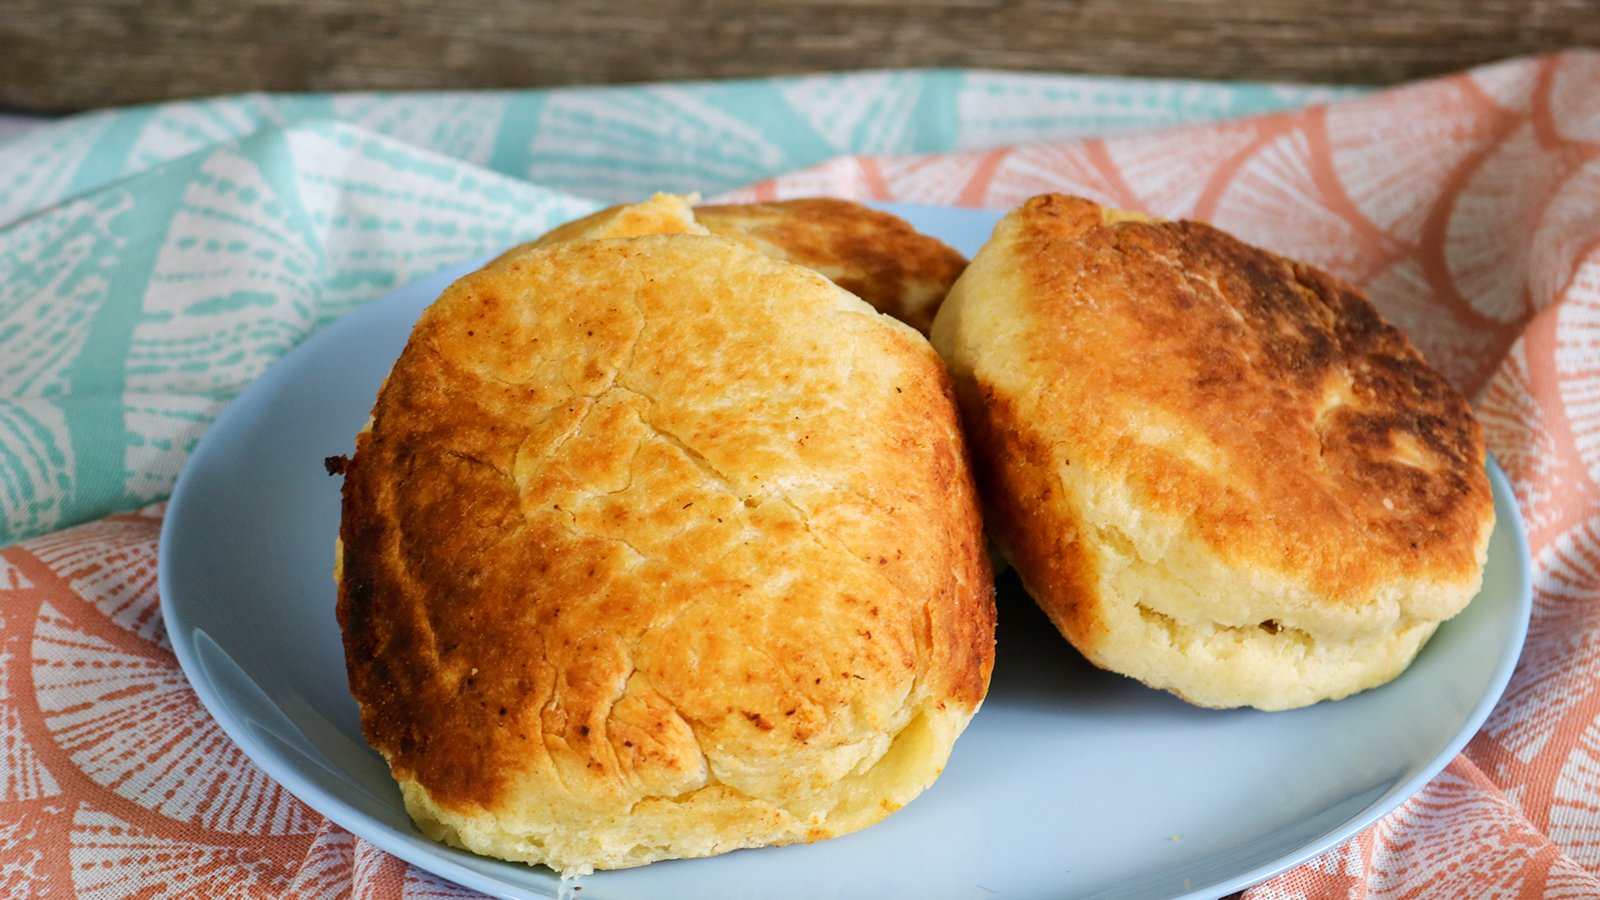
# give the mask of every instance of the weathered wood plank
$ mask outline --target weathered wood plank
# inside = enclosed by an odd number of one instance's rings
[[[1162,0],[803,0],[579,0],[564,3],[521,0],[0,0],[0,108],[60,111],[237,91],[520,87],[744,76],[891,67],[957,66],[1150,76],[1384,84],[1445,72],[1509,56],[1575,46],[1600,46],[1600,4],[1592,0]]]

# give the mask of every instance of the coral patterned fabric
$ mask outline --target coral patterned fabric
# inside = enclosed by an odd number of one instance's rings
[[[842,159],[733,192],[741,200],[817,194],[1007,208],[1040,191],[1064,191],[1163,217],[1202,219],[1278,252],[1314,263],[1365,288],[1371,298],[1475,404],[1490,447],[1513,484],[1535,564],[1533,617],[1522,658],[1502,701],[1462,755],[1410,802],[1345,846],[1245,893],[1247,900],[1318,897],[1600,897],[1600,363],[1600,55],[1569,55],[1485,69],[1304,110],[1123,138],[912,157]]]
[[[937,204],[1008,207],[1042,191],[1064,191],[1161,216],[1199,218],[1353,280],[1472,398],[1526,520],[1535,568],[1535,606],[1526,648],[1505,697],[1468,748],[1416,797],[1347,844],[1245,892],[1250,900],[1321,897],[1600,897],[1600,162],[1600,54],[1575,53],[1507,63],[1429,82],[1268,115],[1106,138],[918,154],[844,156],[730,192],[733,201],[819,194]],[[476,897],[387,855],[323,820],[253,767],[199,706],[175,660],[158,610],[155,562],[162,507],[158,502],[0,547],[0,895],[146,896]],[[329,147],[365,147],[336,131],[290,133],[283,154],[325,138]],[[22,386],[11,399],[17,409],[45,409],[53,393]],[[16,310],[28,307],[0,287],[0,348]],[[24,364],[0,355],[0,386],[19,384]],[[49,239],[42,217],[23,226]],[[552,216],[581,208],[552,200]],[[201,427],[217,406],[197,407]],[[485,245],[515,236],[493,232]]]

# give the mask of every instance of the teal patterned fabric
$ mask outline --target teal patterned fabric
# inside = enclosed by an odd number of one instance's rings
[[[719,192],[839,155],[920,153],[1065,139],[1262,113],[1332,99],[1345,91],[1320,88],[916,70],[751,81],[513,92],[241,96],[90,113],[41,125],[0,142],[0,545],[163,498],[195,443],[230,398],[315,328],[425,273],[517,242],[608,201],[641,197],[657,190]]]

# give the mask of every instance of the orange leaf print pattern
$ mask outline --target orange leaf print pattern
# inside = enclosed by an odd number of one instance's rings
[[[112,897],[170,896],[219,898],[272,896],[281,892],[286,881],[282,867],[250,847],[155,835],[105,812],[82,806],[73,818],[70,854],[73,884],[79,896]]]
[[[1580,741],[1567,758],[1555,785],[1547,832],[1557,842],[1579,863],[1591,869],[1600,868],[1600,723],[1591,722]]]
[[[1509,478],[1529,534],[1540,537],[1560,521],[1561,500],[1576,491],[1583,474],[1571,472],[1565,464],[1540,397],[1554,389],[1553,383],[1536,384],[1528,362],[1528,345],[1526,336],[1514,344],[1483,393],[1477,412],[1488,448]]]
[[[1547,103],[1549,119],[1558,134],[1565,140],[1592,145],[1600,141],[1600,109],[1594,102],[1595,85],[1600,84],[1600,56],[1592,54],[1572,54],[1563,58],[1548,75],[1550,79]]]
[[[1600,685],[1592,675],[1600,664],[1600,607],[1582,601],[1600,591],[1600,576],[1593,528],[1587,523],[1551,541],[1536,557],[1534,611],[1521,662],[1500,704],[1468,748],[1466,755],[1508,795],[1518,797],[1523,815],[1537,828],[1544,827],[1555,777],[1590,721],[1600,714]]]
[[[31,543],[40,567],[31,576],[43,586],[60,577],[68,594],[41,603],[34,630],[32,680],[39,713],[53,742],[82,774],[115,795],[169,818],[226,833],[269,835],[304,834],[316,826],[313,814],[252,766],[197,703],[158,626],[149,521],[115,518],[76,528],[70,542],[62,543],[60,533]],[[104,589],[111,569],[125,572],[129,589]]]
[[[0,896],[26,896],[39,885],[71,885],[81,897],[253,897],[349,895],[353,884],[399,886],[406,866],[361,843],[378,861],[359,872],[350,859],[325,871],[316,889],[297,895],[288,889],[307,860],[313,833],[330,826],[254,768],[201,708],[169,649],[157,604],[154,566],[160,506],[73,528],[0,550],[0,748],[6,755],[0,774]]]
[[[985,206],[985,196],[995,168],[1006,155],[997,151],[974,151],[933,158],[917,157],[892,157],[881,160],[862,160],[862,167],[871,188],[871,197],[926,205]]]
[[[357,838],[329,822],[324,821],[285,893],[298,897],[319,897],[336,896],[348,890]]]
[[[1579,293],[1593,284],[1594,271],[1588,273],[1585,282],[1573,283],[1579,279],[1584,267],[1600,265],[1600,238],[1595,233],[1600,221],[1600,155],[1590,157],[1555,188],[1551,200],[1540,216],[1530,244],[1529,301],[1534,310],[1547,308],[1572,287]]]
[[[1075,194],[1112,207],[1137,208],[1138,203],[1100,141],[1089,141],[1067,146],[1023,146],[996,157],[996,174],[983,199],[985,206],[1015,207],[1033,195],[1050,192]]]
[[[1463,77],[1422,83],[1374,97],[1337,104],[1326,111],[1326,127],[1331,161],[1344,191],[1359,214],[1386,234],[1397,239],[1420,237],[1424,221],[1473,151],[1511,120],[1479,88]]]
[[[1581,267],[1567,286],[1564,300],[1555,312],[1554,373],[1560,404],[1559,413],[1567,427],[1572,448],[1588,476],[1590,484],[1600,480],[1600,258]]]
[[[1361,283],[1402,250],[1401,246],[1357,215],[1331,172],[1322,116],[1314,110],[1299,116],[1296,125],[1256,148],[1227,181],[1214,187],[1214,197],[1203,199],[1197,216],[1254,243],[1286,256],[1309,262],[1347,280]]]
[[[1519,814],[1516,806],[1469,762],[1458,758],[1419,794],[1375,827],[1374,851],[1368,882],[1371,897],[1441,897],[1541,896],[1551,867],[1573,868],[1558,848]],[[1463,866],[1458,853],[1467,848],[1474,854],[1471,866]],[[1582,879],[1593,889],[1600,889],[1600,881],[1588,876]],[[1417,839],[1424,835],[1428,840],[1424,846]]]
[[[1469,71],[1458,79],[1501,110],[1520,116],[1530,113],[1535,94],[1552,67],[1571,65],[1572,61],[1585,59],[1585,54],[1556,54],[1537,60],[1509,61],[1488,65]]]
[[[1168,219],[1205,217],[1196,211],[1209,184],[1236,166],[1252,148],[1274,133],[1273,117],[1170,130],[1121,138],[1101,144],[1108,162],[1120,175],[1131,197],[1130,208]]]
[[[1533,238],[1557,187],[1571,171],[1571,161],[1556,149],[1543,144],[1531,120],[1524,122],[1477,163],[1451,205],[1441,250],[1450,288],[1479,314],[1493,322],[1517,324],[1534,308],[1528,285],[1533,272]]]

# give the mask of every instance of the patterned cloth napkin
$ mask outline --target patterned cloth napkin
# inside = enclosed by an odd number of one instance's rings
[[[1502,64],[1384,92],[932,71],[540,92],[242,97],[95,113],[33,128],[0,142],[0,895],[462,897],[472,895],[381,852],[325,821],[254,769],[199,706],[176,663],[158,612],[154,563],[163,499],[206,425],[265,367],[321,325],[429,271],[512,244],[606,201],[674,189],[742,199],[819,194],[1005,208],[1038,191],[1067,191],[1166,217],[1198,217],[1357,282],[1477,404],[1491,447],[1513,483],[1536,563],[1534,616],[1525,652],[1505,698],[1470,747],[1416,797],[1345,846],[1249,891],[1246,897],[1600,896],[1600,611],[1600,329],[1600,53],[1571,53]]]

